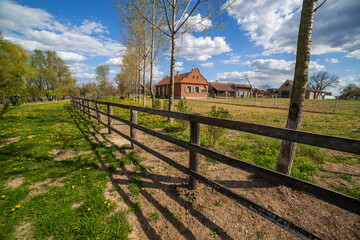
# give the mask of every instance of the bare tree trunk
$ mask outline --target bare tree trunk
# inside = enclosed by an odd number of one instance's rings
[[[302,9],[298,36],[297,51],[295,69],[293,85],[291,93],[291,98],[286,128],[290,129],[299,130],[301,126],[303,109],[303,106],[308,78],[308,69],[310,61],[312,30],[317,0],[303,0],[303,5]],[[296,149],[296,143],[288,141],[283,141],[280,150],[280,152],[276,167],[277,171],[288,175],[291,173],[291,169],[293,162]]]
[[[171,56],[170,73],[170,84],[169,101],[169,111],[173,111],[174,107],[174,75],[175,61],[175,36],[172,36],[171,41]],[[171,121],[170,117],[169,120],[170,121]]]
[[[143,62],[144,66],[143,67],[143,105],[145,108],[146,104],[146,91],[145,87],[146,83],[146,57],[144,57]]]
[[[154,27],[155,19],[155,3],[156,2],[152,1],[152,23],[154,24],[151,24],[151,42],[150,61],[150,80],[149,78],[150,84],[150,91],[152,102],[152,108],[155,108],[155,96],[153,88],[153,77],[154,63],[155,45],[155,25]]]

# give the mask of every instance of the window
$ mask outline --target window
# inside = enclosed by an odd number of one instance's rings
[[[195,91],[193,92],[198,93],[199,93],[199,87],[195,87]]]
[[[204,87],[201,89],[201,93],[206,93],[206,87]]]
[[[191,90],[191,86],[188,86],[186,87],[187,91],[185,92],[189,93],[193,92]]]

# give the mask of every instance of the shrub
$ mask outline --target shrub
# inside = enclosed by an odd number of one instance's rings
[[[9,111],[10,107],[10,101],[6,101],[3,106],[1,110],[0,108],[0,117],[4,115],[5,113]]]
[[[157,97],[154,102],[154,108],[157,109],[161,109],[162,104],[161,103],[161,99],[160,101]]]
[[[214,146],[219,139],[226,133],[226,129],[224,128],[213,126],[208,126],[206,127],[207,129],[206,134],[210,145],[213,146]],[[230,119],[233,117],[232,116],[228,110],[221,107],[216,108],[216,106],[212,106],[212,108],[210,112],[208,112],[208,116],[213,117],[225,119]]]
[[[180,100],[179,100],[177,104],[175,106],[176,111],[184,113],[190,113],[194,110],[192,108],[187,105],[187,102],[185,98]],[[176,123],[178,123],[179,124],[182,130],[183,130],[187,129],[190,123],[188,122],[190,121],[182,120],[178,120],[177,118]]]

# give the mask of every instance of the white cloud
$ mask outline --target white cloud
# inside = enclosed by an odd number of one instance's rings
[[[175,71],[179,71],[180,72],[184,70],[183,66],[183,62],[176,62],[175,65]]]
[[[211,67],[215,64],[212,62],[208,62],[200,64],[201,66],[206,67]]]
[[[245,74],[248,76],[252,84],[257,83],[268,83],[275,87],[278,87],[278,85],[288,79],[293,79],[295,63],[295,61],[290,61],[274,59],[255,59],[257,60],[243,62],[243,65],[246,65],[253,69],[252,71],[248,71],[238,72],[240,71],[226,72],[217,74],[217,80],[222,81],[229,81],[242,82],[246,81]],[[309,72],[316,72],[324,69],[325,67],[321,65],[316,62],[310,61]]]
[[[115,57],[111,58],[104,63],[111,66],[120,66],[122,63],[122,57]]]
[[[187,31],[204,31],[204,30],[209,28],[212,27],[212,22],[210,19],[202,18],[201,14],[199,12],[198,14],[190,17],[188,19],[185,23],[182,28],[183,29]],[[188,18],[188,14],[185,14],[183,18],[184,20],[187,16]],[[180,22],[176,23],[179,24],[179,23]]]
[[[6,38],[15,43],[20,44],[27,50],[32,50],[37,49],[70,52],[82,55],[99,56],[112,56],[117,52],[122,51],[124,47],[112,39],[102,36],[101,33],[107,33],[106,27],[99,23],[84,20],[80,26],[69,24],[65,25],[56,20],[53,16],[44,10],[20,5],[8,0],[0,1],[0,29]]]
[[[240,64],[240,56],[231,56],[230,59],[224,60],[223,63],[226,64]]]
[[[329,58],[331,59],[325,58],[326,63],[327,62],[334,63],[339,63],[339,60],[336,58]]]
[[[346,57],[353,58],[355,58],[360,59],[360,50],[355,50],[350,53],[346,55]]]
[[[91,73],[77,73],[74,75],[78,78],[83,79],[94,80],[95,78],[95,74]]]
[[[100,23],[95,22],[87,20],[84,20],[80,26],[75,28],[75,32],[80,32],[85,34],[100,33],[108,33],[110,32],[106,30],[107,28],[103,25]]]
[[[270,0],[254,1],[239,0],[227,11],[232,17],[236,19],[242,30],[247,32],[248,37],[255,42],[255,45],[263,47],[263,54],[267,55],[275,53],[294,53],[296,50],[296,45],[300,15],[301,5],[302,1],[294,1],[282,0],[274,1]],[[360,58],[360,33],[359,29],[360,15],[360,5],[357,1],[351,0],[335,0],[326,3],[316,12],[313,30],[312,47],[312,54],[322,54],[332,52],[346,52],[348,57],[353,57]]]
[[[79,62],[77,61],[87,60],[85,59],[87,58],[82,55],[72,52],[66,52],[58,51],[57,53],[61,59],[62,58],[65,61],[72,61]]]
[[[226,52],[230,52],[231,49],[226,42],[224,37],[214,37],[213,39],[210,37],[201,37],[197,38],[190,34],[185,34],[181,40],[178,40],[178,46],[180,46],[179,55],[187,59],[188,60],[192,60],[205,61],[211,58],[212,56],[221,54]]]

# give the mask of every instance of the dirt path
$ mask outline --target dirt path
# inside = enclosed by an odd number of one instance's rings
[[[138,197],[132,197],[129,190],[129,184],[134,178],[136,169],[134,165],[127,165],[116,170],[113,174],[111,186],[118,188],[116,193],[107,191],[107,197],[116,199],[119,211],[140,206],[134,214],[128,214],[128,220],[132,227],[131,239],[296,239],[295,236],[249,210],[241,205],[201,184],[197,190],[189,191],[186,186],[188,177],[145,151],[138,149],[138,153],[146,159],[140,163],[146,169],[141,179],[143,189]],[[255,178],[249,173],[222,164],[207,161],[202,157],[200,161],[200,172],[274,212],[306,228],[320,237],[326,239],[360,239],[360,217],[307,195],[282,186],[275,186],[261,179]],[[184,166],[188,166],[188,151],[179,147],[138,131],[139,141],[149,147],[173,159]],[[120,147],[130,142],[115,134],[103,136],[99,134],[94,136],[102,141],[107,139]],[[128,135],[129,127],[115,121],[115,128]],[[106,128],[101,131],[106,133]],[[121,157],[120,152],[117,157]]]

